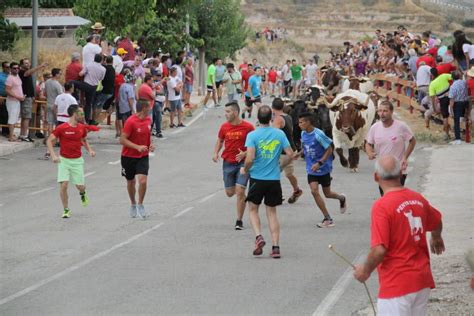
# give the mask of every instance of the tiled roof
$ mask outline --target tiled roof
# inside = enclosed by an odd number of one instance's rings
[[[68,8],[52,8],[54,9],[46,8],[40,8],[38,11],[38,17],[61,17],[74,16],[72,9]],[[5,18],[23,18],[32,17],[32,8],[7,8],[4,14]]]

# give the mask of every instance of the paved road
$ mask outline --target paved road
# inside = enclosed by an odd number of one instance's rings
[[[267,247],[263,257],[255,259],[252,255],[254,237],[246,216],[243,231],[233,231],[235,218],[234,201],[224,197],[220,164],[210,161],[218,127],[224,120],[223,109],[212,109],[180,132],[167,131],[165,140],[156,141],[158,147],[156,156],[151,158],[149,184],[146,205],[152,216],[146,221],[128,218],[128,200],[119,165],[120,145],[96,144],[97,158],[86,157],[87,186],[91,202],[87,208],[81,208],[78,193],[70,189],[71,219],[65,220],[60,218],[62,212],[55,180],[57,167],[50,162],[38,160],[45,148],[35,148],[5,157],[0,162],[1,266],[0,287],[0,315],[47,315],[198,314],[309,315],[314,313],[347,314],[367,307],[368,302],[362,286],[351,279],[351,271],[328,250],[328,244],[333,244],[352,261],[365,256],[369,243],[369,215],[371,203],[378,197],[377,187],[372,180],[372,164],[362,155],[360,173],[352,174],[337,163],[335,167],[333,189],[347,194],[349,206],[348,214],[339,215],[337,202],[330,201],[328,205],[336,223],[335,229],[317,229],[315,225],[322,217],[314,204],[306,184],[303,161],[296,162],[296,173],[305,193],[295,205],[286,204],[280,207],[282,260],[273,260],[268,255],[271,247]],[[418,151],[413,165],[421,165],[411,172],[409,186],[416,188],[423,171],[423,151]],[[375,297],[377,284],[375,274],[368,284]],[[287,198],[290,193],[290,184],[285,178],[282,182]],[[264,237],[270,240],[265,220]]]

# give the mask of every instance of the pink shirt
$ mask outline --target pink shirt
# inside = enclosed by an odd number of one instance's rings
[[[18,97],[22,97],[24,95],[23,93],[22,86],[22,82],[19,76],[8,75],[6,82],[5,81],[5,86],[11,87],[11,92]],[[19,100],[8,95],[7,99],[13,101],[17,101]]]
[[[400,161],[402,161],[405,150],[405,145],[413,136],[413,134],[409,127],[403,122],[395,119],[390,127],[384,127],[381,121],[379,121],[372,125],[367,135],[366,140],[368,143],[374,145],[375,152],[378,157],[386,155],[391,155],[395,157]],[[402,170],[405,175],[406,170]]]

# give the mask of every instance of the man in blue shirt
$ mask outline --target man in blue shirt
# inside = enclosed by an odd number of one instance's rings
[[[306,112],[299,115],[299,126],[302,131],[302,135],[301,140],[304,152],[306,164],[306,169],[308,176],[308,183],[315,201],[324,216],[323,221],[316,226],[320,228],[327,227],[334,227],[334,222],[330,216],[323,199],[319,192],[318,186],[321,184],[325,197],[339,200],[340,204],[340,212],[343,213],[346,211],[347,204],[345,195],[331,191],[331,176],[333,156],[332,140],[325,135],[324,132],[314,127],[311,121],[311,113]]]
[[[279,238],[280,228],[276,212],[276,206],[282,204],[282,191],[280,181],[280,170],[285,166],[280,166],[279,160],[282,150],[292,159],[296,156],[292,149],[284,132],[277,128],[270,127],[270,123],[272,116],[272,109],[268,106],[264,105],[259,108],[258,113],[258,119],[260,126],[258,129],[248,134],[245,145],[247,148],[246,160],[240,172],[244,174],[250,173],[250,183],[246,201],[249,202],[250,212],[250,222],[256,235],[254,255],[261,255],[265,242],[261,234],[261,229],[260,220],[258,212],[259,206],[263,199],[266,206],[266,211],[273,244],[271,256],[274,258],[280,258]]]
[[[0,96],[2,97],[6,97],[5,83],[9,74],[10,70],[10,66],[9,62],[4,61],[3,63],[2,61],[2,71],[0,74]],[[8,123],[8,113],[6,107],[6,103],[4,99],[0,99],[0,124],[7,125]],[[2,127],[2,131],[1,132],[3,136],[8,136],[9,132],[8,127]]]
[[[257,67],[256,66],[254,75],[249,78],[247,91],[245,93],[245,102],[246,108],[242,114],[242,118],[245,118],[245,111],[249,112],[248,113],[248,118],[250,118],[254,102],[258,108],[261,103],[261,94],[260,89],[262,84],[262,80],[261,78],[262,72],[261,68]]]

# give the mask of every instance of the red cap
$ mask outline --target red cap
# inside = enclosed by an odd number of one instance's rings
[[[432,49],[431,47],[428,51],[429,54],[433,56],[436,56],[438,51],[438,48],[434,47]]]

